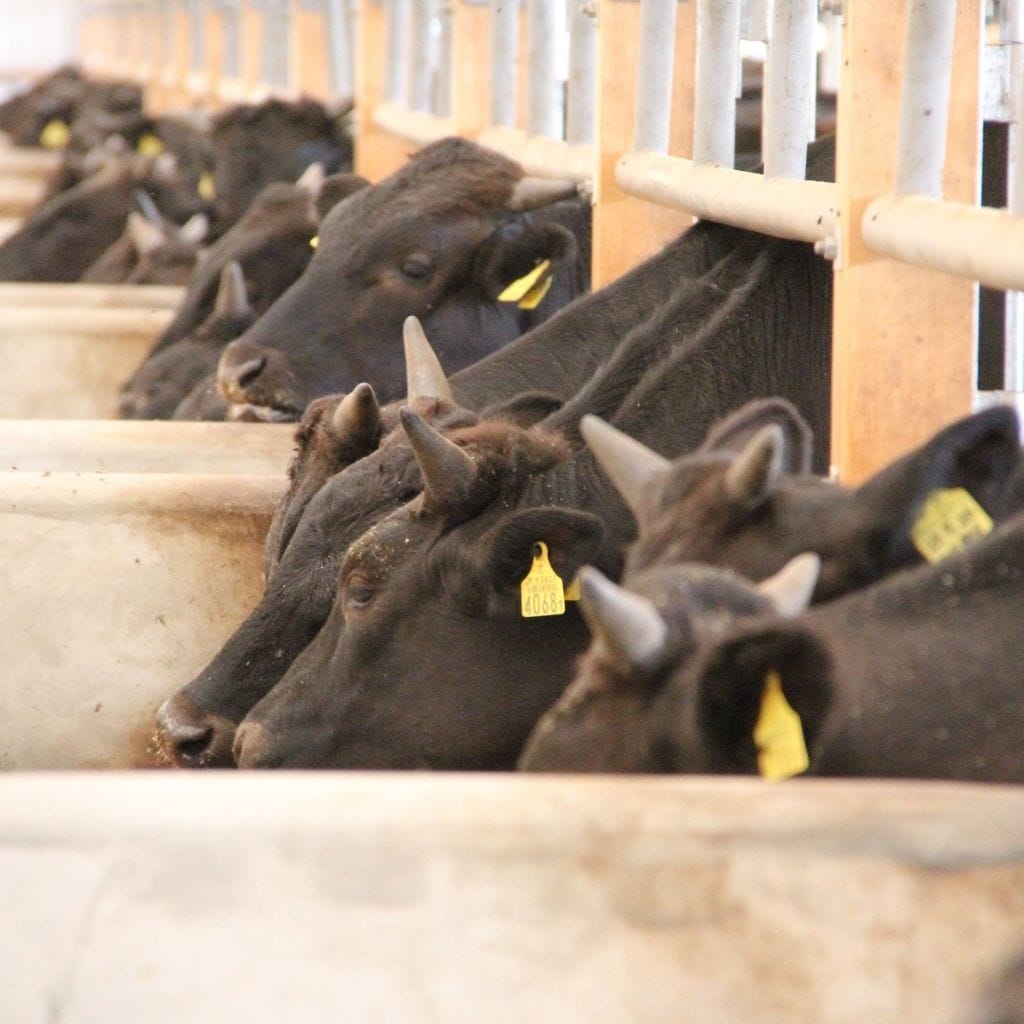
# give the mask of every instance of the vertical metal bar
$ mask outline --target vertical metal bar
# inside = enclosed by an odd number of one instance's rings
[[[224,7],[224,47],[223,64],[225,77],[236,80],[242,78],[242,47],[241,16],[239,0],[225,0]]]
[[[900,115],[897,192],[941,197],[951,78],[956,5],[948,0],[912,0],[908,21]]]
[[[557,23],[555,13],[555,0],[527,0],[528,20],[528,52],[529,74],[528,105],[526,127],[527,133],[555,139],[563,139],[564,111],[562,85],[557,76]]]
[[[519,39],[519,0],[491,0],[492,22],[491,44],[492,48],[491,93],[491,124],[497,126],[516,127]]]
[[[388,27],[386,97],[388,101],[404,104],[407,98],[410,0],[388,0]]]
[[[638,62],[640,71],[637,82],[634,135],[634,148],[638,151],[652,151],[667,154],[670,129],[671,101],[676,25],[676,0],[642,0],[641,15],[641,31]]]
[[[1004,0],[1005,17],[1002,27],[1002,41],[1011,47],[1010,60],[1010,80],[1011,114],[1008,177],[1008,200],[1010,212],[1016,216],[1024,216],[1024,0]],[[1016,291],[1007,293],[1006,300],[1004,373],[1006,390],[1024,393],[1024,293]]]
[[[190,0],[189,9],[190,37],[190,64],[192,72],[202,72],[205,67],[205,21],[204,0]]]
[[[740,0],[698,0],[694,146],[694,161],[699,164],[715,164],[732,168],[735,161],[735,99],[737,84],[737,62],[735,58],[739,35]]]
[[[596,81],[596,54],[597,40],[596,19],[587,14],[579,0],[568,0],[567,17],[570,41],[567,105],[566,138],[570,144],[591,144],[594,140]]]
[[[452,75],[454,19],[455,15],[454,4],[457,0],[442,0],[439,4],[439,13],[440,32],[432,97],[432,109],[439,117],[450,117],[452,112]]]
[[[780,176],[801,179],[805,177],[808,124],[812,123],[815,67],[814,36],[817,8],[816,0],[775,0],[772,18],[772,34],[769,46],[763,115],[765,123],[763,153],[766,177]]]
[[[336,97],[351,98],[354,92],[352,33],[347,0],[325,0],[325,14],[328,42],[328,56],[332,91]]]
[[[264,9],[262,39],[262,63],[263,79],[266,84],[285,90],[289,86],[290,58],[290,30],[291,24],[289,0],[263,0]]]
[[[435,49],[432,33],[438,10],[437,0],[419,0],[413,5],[411,35],[411,62],[409,96],[409,109],[426,113],[431,111],[432,86],[436,66]]]

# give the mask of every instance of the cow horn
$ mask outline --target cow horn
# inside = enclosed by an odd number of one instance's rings
[[[650,671],[656,668],[662,659],[666,646],[668,631],[665,623],[657,609],[649,599],[630,592],[614,584],[595,568],[587,566],[580,570],[581,610],[594,636],[611,656],[622,671]]]
[[[770,424],[761,428],[751,439],[728,468],[724,480],[725,491],[731,499],[745,506],[754,506],[762,502],[782,470],[785,440],[782,428],[779,424]]]
[[[209,231],[210,226],[209,217],[203,212],[192,215],[178,231],[178,239],[186,243],[198,245],[204,241]]]
[[[806,552],[791,559],[778,573],[757,585],[757,589],[772,602],[778,614],[787,618],[794,618],[806,610],[810,603],[820,573],[821,559],[816,553]]]
[[[451,390],[439,361],[431,346],[419,321],[415,316],[408,316],[403,324],[403,338],[406,369],[406,391],[407,401],[412,401],[417,398],[432,398],[450,402],[454,401]]]
[[[580,425],[581,434],[597,460],[631,510],[641,527],[649,521],[655,510],[652,502],[654,487],[670,470],[671,462],[594,415],[583,416]]]
[[[152,252],[166,241],[166,237],[162,228],[149,220],[136,211],[131,211],[128,215],[127,228],[132,245],[139,256],[145,256]]]
[[[399,418],[420,468],[424,483],[424,497],[435,507],[451,507],[460,503],[469,496],[477,476],[476,464],[466,452],[440,434],[407,406],[402,406],[399,412]]]
[[[358,385],[342,399],[336,408],[332,420],[332,431],[339,439],[348,440],[359,438],[366,438],[370,449],[374,448],[380,436],[381,420],[380,408],[374,391],[371,385],[365,382]]]
[[[248,314],[251,308],[248,299],[245,279],[240,265],[237,261],[233,260],[226,264],[221,273],[214,309],[214,316],[221,317],[230,315],[241,316]]]
[[[308,192],[313,199],[318,198],[325,179],[325,172],[323,164],[319,162],[315,162],[308,165],[296,182],[297,187]]]
[[[507,204],[508,208],[515,211],[523,211],[532,209],[576,196],[578,192],[577,182],[564,179],[553,179],[528,176],[524,176],[517,183]]]

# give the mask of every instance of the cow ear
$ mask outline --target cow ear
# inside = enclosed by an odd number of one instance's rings
[[[779,432],[778,456],[780,469],[791,474],[803,474],[810,471],[813,453],[813,437],[811,428],[792,404],[781,398],[769,398],[749,402],[714,425],[709,431],[701,447],[702,451],[740,453],[765,427],[776,426]]]
[[[531,569],[536,545],[541,541],[546,545],[551,566],[567,588],[584,564],[592,560],[597,553],[604,536],[604,525],[598,516],[575,509],[552,507],[540,507],[510,513],[482,539],[484,574],[489,584],[501,594],[518,594],[521,583]]]
[[[824,642],[800,624],[772,624],[741,630],[705,650],[693,665],[687,683],[697,693],[697,723],[701,737],[710,749],[720,752],[735,751],[747,764],[756,764],[755,755],[754,731],[761,713],[765,690],[773,674],[777,678],[786,701],[799,717],[805,746],[810,753],[815,746],[832,701],[833,681],[832,659]]]
[[[510,285],[523,280],[545,261],[552,264],[575,257],[577,249],[576,240],[570,231],[556,223],[528,221],[521,216],[500,225],[484,243],[477,262],[476,277],[486,294],[494,298],[506,293]],[[540,274],[533,287],[542,284],[544,275]],[[522,296],[515,299],[505,301],[521,301]]]
[[[485,419],[496,419],[511,423],[525,429],[537,424],[562,407],[563,403],[562,399],[555,395],[544,391],[537,390],[523,392],[510,399],[488,406],[481,415]]]
[[[856,503],[867,529],[884,539],[886,561],[899,564],[913,557],[909,533],[920,514],[923,503],[936,489],[963,488],[992,515],[998,517],[1012,511],[1013,493],[1012,478],[1021,468],[1020,425],[1016,412],[1008,406],[998,406],[964,418],[943,429],[922,446],[888,466],[862,485],[856,492]]]
[[[316,198],[315,206],[318,218],[322,222],[330,211],[339,203],[353,194],[370,185],[369,181],[360,175],[349,173],[340,173],[326,177]]]

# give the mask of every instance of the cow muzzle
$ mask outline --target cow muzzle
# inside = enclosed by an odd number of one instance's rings
[[[234,767],[232,752],[236,723],[223,716],[201,712],[184,694],[179,693],[168,699],[159,709],[156,716],[157,739],[163,753],[174,766],[181,768],[217,768]]]
[[[228,419],[255,419],[275,421],[297,419],[301,415],[302,407],[295,397],[286,356],[278,350],[264,348],[244,341],[234,341],[226,347],[219,362],[217,374],[218,388],[226,399],[235,406],[246,409],[246,415],[229,412]]]
[[[236,732],[233,748],[234,759],[239,768],[254,769],[274,767],[269,736],[264,727],[256,722],[247,720],[240,725]]]

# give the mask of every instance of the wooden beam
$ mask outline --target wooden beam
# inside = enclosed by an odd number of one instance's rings
[[[596,104],[598,163],[594,197],[594,247],[592,279],[594,289],[603,286],[654,253],[692,223],[693,217],[625,196],[614,182],[615,165],[621,156],[632,148],[640,32],[641,5],[629,0],[600,0],[597,66],[598,95]],[[692,154],[693,78],[695,43],[695,3],[682,3],[678,7],[670,153],[686,157]]]
[[[292,21],[293,26],[292,37],[293,49],[290,63],[295,88],[298,93],[326,100],[331,92],[331,79],[328,49],[329,41],[325,17],[322,11],[309,10],[300,0],[293,0]]]
[[[974,345],[977,293],[974,283],[878,257],[864,246],[860,230],[861,215],[872,198],[895,188],[900,86],[909,0],[845,4],[844,57],[839,99],[837,173],[842,228],[835,284],[831,456],[834,469],[845,483],[856,483],[972,408],[975,374]],[[975,201],[980,142],[979,99],[982,17],[980,0],[963,0],[958,4],[944,188],[948,200]]]
[[[490,7],[458,1],[454,8],[452,29],[451,112],[454,130],[457,134],[473,139],[487,127],[490,119],[491,18]]]

